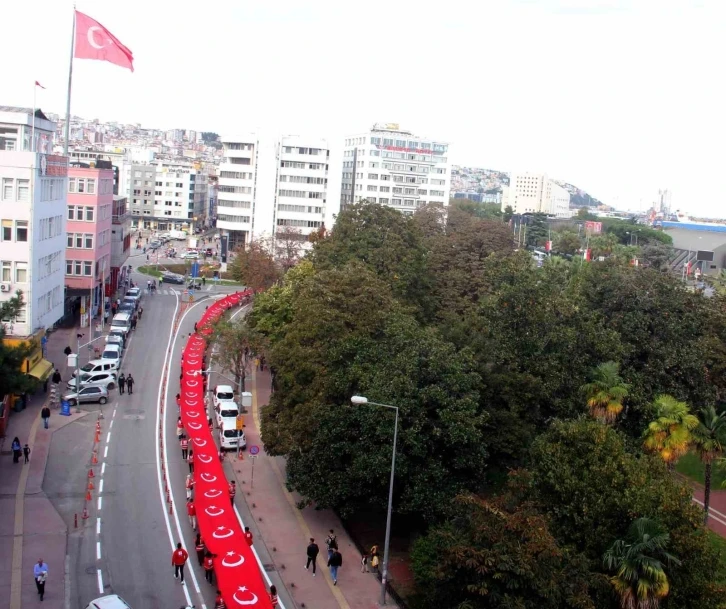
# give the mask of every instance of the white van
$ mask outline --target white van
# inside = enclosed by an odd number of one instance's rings
[[[239,410],[238,406],[235,402],[230,400],[231,401],[219,401],[215,407],[215,413],[218,426],[221,426],[223,420],[228,419],[232,419],[236,420],[236,418],[239,414]]]
[[[96,359],[90,361],[80,368],[81,373],[93,373],[110,372],[118,370],[119,364],[119,360],[110,361],[108,360]],[[74,369],[73,375],[75,378],[76,372]]]
[[[129,605],[120,597],[115,594],[106,596],[90,601],[86,608],[87,609],[131,609]]]
[[[244,430],[236,430],[236,418],[228,419],[229,418],[220,420],[219,433],[219,441],[221,450],[226,450],[237,449],[239,444],[239,449],[246,449],[246,438]]]
[[[111,327],[113,330],[117,329],[121,331],[127,335],[131,328],[131,315],[127,313],[121,313],[117,313],[113,318],[111,323]]]
[[[117,362],[117,368],[119,367],[122,357],[122,353],[121,349],[118,345],[110,344],[106,344],[103,352],[101,356],[101,360],[104,361]]]
[[[234,401],[234,391],[231,385],[217,385],[214,390],[213,402],[215,409],[216,409],[220,401]]]

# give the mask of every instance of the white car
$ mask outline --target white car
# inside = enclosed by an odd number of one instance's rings
[[[120,360],[108,361],[109,360],[93,359],[80,368],[81,373],[93,373],[108,372],[117,370],[119,365]],[[73,376],[76,377],[76,370],[73,371]]]
[[[234,401],[234,391],[231,385],[217,385],[214,390],[213,403],[215,409],[220,401]]]
[[[244,430],[237,430],[236,427],[237,420],[233,418],[231,419],[223,419],[220,421],[219,434],[219,441],[221,450],[237,449],[239,444],[239,449],[246,449],[246,438]]]
[[[85,609],[131,609],[130,607],[122,598],[115,594],[97,598],[89,602]]]
[[[199,257],[199,252],[188,251],[181,255],[182,260],[183,259],[198,259]]]
[[[231,419],[236,421],[236,417],[240,414],[238,406],[234,401],[220,401],[215,407],[215,412],[217,425],[221,427],[223,420]]]
[[[122,357],[122,352],[121,348],[117,345],[113,344],[106,344],[104,350],[101,355],[101,361],[108,361],[117,362],[117,368],[120,364]]]
[[[117,381],[116,371],[110,372],[88,373],[82,373],[81,376],[80,383],[81,387],[94,386],[104,387],[108,390],[115,388]],[[72,378],[67,383],[68,391],[76,391],[77,378]]]

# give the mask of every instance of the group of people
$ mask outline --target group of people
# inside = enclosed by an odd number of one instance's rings
[[[24,463],[29,463],[29,456],[31,451],[27,443],[22,447],[18,437],[15,437],[11,445],[11,449],[13,454],[13,463],[19,463],[21,456],[24,456]]]
[[[127,376],[122,372],[118,378],[119,393],[123,395],[126,391],[129,395],[133,394],[133,389],[135,381],[130,372]]]

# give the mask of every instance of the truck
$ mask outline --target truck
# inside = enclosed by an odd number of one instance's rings
[[[189,239],[188,248],[189,249],[196,249],[198,240],[198,239],[193,237]]]
[[[181,230],[173,230],[169,231],[169,237],[174,240],[184,240],[187,236],[187,231]]]

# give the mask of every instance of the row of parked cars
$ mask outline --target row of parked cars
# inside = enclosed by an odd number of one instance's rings
[[[78,403],[93,402],[104,404],[109,400],[109,391],[117,388],[119,371],[127,344],[131,329],[133,316],[137,314],[141,299],[141,289],[136,287],[128,290],[119,305],[118,311],[112,319],[109,332],[105,338],[105,344],[99,358],[91,360],[80,369],[80,377],[74,371],[73,378],[68,381],[67,386],[68,392],[62,397],[72,406]]]
[[[246,449],[246,438],[244,430],[237,430],[237,417],[241,414],[239,406],[234,400],[234,391],[232,387],[228,385],[217,385],[213,391],[213,404],[214,416],[218,428],[220,448],[223,450],[238,449]]]

